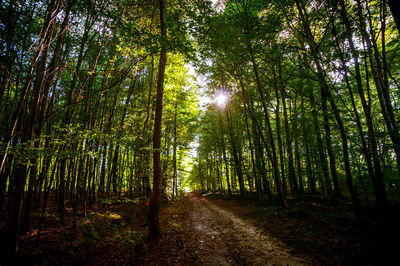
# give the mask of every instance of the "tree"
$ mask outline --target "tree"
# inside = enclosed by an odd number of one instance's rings
[[[165,20],[165,0],[159,0],[160,16],[160,27],[161,33],[160,37],[161,43],[161,47],[158,71],[157,82],[156,110],[155,112],[153,136],[153,194],[150,202],[149,217],[149,237],[153,239],[160,237],[159,220],[159,212],[161,200],[161,188],[162,178],[160,154],[161,142],[161,127],[163,103],[163,94],[164,76],[167,57],[166,43],[167,39],[167,30]]]

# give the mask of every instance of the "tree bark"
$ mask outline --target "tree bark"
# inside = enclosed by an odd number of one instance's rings
[[[393,17],[397,28],[400,35],[400,2],[397,0],[387,0],[387,2],[388,4]],[[382,1],[386,2],[383,0],[382,0]]]
[[[246,193],[244,185],[243,175],[242,168],[242,159],[239,152],[239,148],[236,141],[236,137],[233,131],[233,127],[231,119],[231,115],[229,111],[228,106],[225,106],[226,115],[227,119],[228,129],[230,136],[231,146],[232,150],[232,154],[234,158],[234,162],[235,166],[236,174],[238,178],[240,194],[240,196],[243,200],[245,197],[245,193]]]
[[[166,10],[164,0],[159,0],[160,14],[160,26],[161,34],[160,38],[161,44],[161,48],[158,71],[157,84],[156,106],[153,136],[153,194],[150,202],[149,217],[149,238],[155,239],[160,237],[159,216],[161,197],[161,192],[162,174],[160,153],[161,143],[162,110],[163,108],[163,90],[165,70],[167,58],[166,42],[167,40],[167,32],[165,16]]]
[[[278,64],[278,85],[282,102],[283,111],[284,119],[284,126],[285,130],[286,144],[288,156],[288,176],[291,187],[292,192],[293,194],[297,194],[299,190],[298,184],[296,178],[294,166],[293,152],[292,147],[292,139],[290,135],[287,110],[286,101],[286,92],[284,86],[284,84],[282,78],[282,73],[281,66],[282,65]]]
[[[232,194],[230,182],[229,171],[229,165],[226,154],[226,150],[224,134],[223,127],[222,118],[220,110],[218,110],[219,123],[221,135],[221,147],[223,155],[223,158],[225,166],[225,171],[227,184],[228,190],[228,195],[231,196]]]

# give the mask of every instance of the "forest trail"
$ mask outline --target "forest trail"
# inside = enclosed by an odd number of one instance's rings
[[[186,197],[188,198],[190,209],[188,215],[188,222],[189,230],[197,235],[198,243],[198,249],[196,252],[199,256],[198,265],[303,265],[308,263],[289,254],[289,250],[272,238],[264,233],[259,229],[241,219],[234,214],[217,206],[207,199],[199,196],[194,193],[188,193]]]

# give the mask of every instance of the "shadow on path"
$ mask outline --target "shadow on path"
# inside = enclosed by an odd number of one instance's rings
[[[305,261],[290,255],[289,250],[280,243],[252,225],[244,221],[232,213],[217,206],[205,198],[199,196],[194,193],[187,193],[187,197],[191,206],[189,213],[189,225],[191,229],[197,236],[198,244],[198,248],[197,252],[200,258],[196,265],[300,265],[309,264]]]

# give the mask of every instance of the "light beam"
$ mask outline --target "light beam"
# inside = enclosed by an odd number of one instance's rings
[[[215,102],[219,107],[223,107],[227,104],[228,100],[228,95],[225,93],[221,92],[217,94],[216,93],[215,99],[214,97]]]

